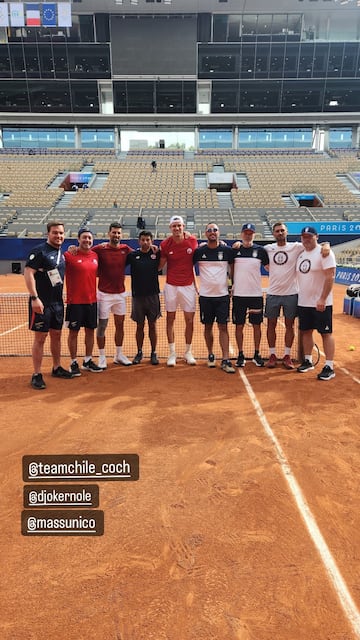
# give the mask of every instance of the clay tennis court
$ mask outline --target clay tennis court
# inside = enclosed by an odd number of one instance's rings
[[[336,378],[326,383],[315,380],[324,357],[315,370],[301,375],[278,366],[276,370],[258,369],[250,362],[234,376],[208,367],[203,359],[194,368],[179,362],[175,369],[144,364],[127,368],[111,365],[100,376],[87,373],[72,381],[50,378],[51,360],[46,358],[43,373],[49,388],[41,393],[30,389],[31,357],[1,357],[2,534],[1,538],[2,612],[0,622],[1,640],[353,640],[360,637],[360,547],[359,445],[360,320],[341,314],[345,286],[335,285],[334,330],[336,341]],[[136,453],[140,456],[140,479],[136,482],[100,482],[100,508],[105,514],[105,531],[103,537],[22,536],[20,523],[23,504],[22,455]],[[0,292],[26,291],[21,276],[0,277]]]

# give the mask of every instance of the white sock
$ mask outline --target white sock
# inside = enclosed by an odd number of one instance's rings
[[[175,354],[175,343],[169,343],[169,345],[170,355]]]
[[[275,355],[276,353],[276,348],[271,348],[270,346],[269,351],[270,355]]]
[[[77,359],[75,357],[73,360],[72,358],[71,364],[73,364],[77,363]]]
[[[84,362],[86,363],[90,361],[91,360],[91,356],[85,356],[84,358]]]
[[[101,349],[99,349],[99,354],[100,356],[104,356],[105,358],[105,348]]]
[[[186,344],[185,347],[185,353],[191,353],[191,344]]]
[[[290,355],[291,349],[290,347],[285,347],[285,355]]]
[[[334,362],[329,360],[326,360],[325,362],[325,366],[329,366],[332,370],[333,368]]]
[[[119,357],[123,355],[122,346],[116,346],[116,357]]]
[[[312,355],[306,355],[305,353],[305,360],[309,361],[312,365]]]

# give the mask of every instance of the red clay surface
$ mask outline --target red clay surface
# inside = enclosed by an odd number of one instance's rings
[[[272,445],[253,406],[245,386],[248,381],[288,461],[356,605],[360,607],[360,550],[359,446],[360,320],[341,314],[345,288],[337,284],[335,291],[336,378],[328,383],[315,380],[324,358],[315,370],[301,375],[278,366],[275,370],[260,369],[248,362],[242,374],[227,375],[218,368],[210,370],[203,361],[193,368],[180,363],[173,369],[145,364],[124,369],[111,364],[106,372],[98,375],[87,373],[71,381],[55,380],[48,375],[50,360],[44,365],[48,389],[37,393],[28,386],[32,370],[31,358],[1,358],[1,540],[2,609],[0,632],[1,640],[355,640],[359,635],[350,624],[288,487]],[[140,457],[140,478],[138,482],[100,482],[100,507],[105,513],[105,533],[101,538],[21,536],[20,520],[23,507],[22,455],[89,453],[138,453]],[[0,278],[0,293],[13,286],[20,276]]]

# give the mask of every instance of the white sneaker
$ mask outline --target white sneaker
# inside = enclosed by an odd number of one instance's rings
[[[197,364],[195,359],[191,352],[189,351],[184,354],[184,359],[187,364],[191,365],[195,365]]]
[[[98,359],[98,366],[102,369],[104,370],[107,369],[107,365],[106,356],[104,355],[100,355]]]
[[[129,366],[132,365],[132,362],[123,354],[119,356],[115,356],[113,361],[115,365],[116,364],[120,364],[125,366]]]
[[[176,354],[172,352],[168,358],[167,362],[167,366],[172,367],[174,367],[176,364]]]

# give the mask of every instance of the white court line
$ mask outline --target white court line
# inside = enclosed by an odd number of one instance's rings
[[[28,326],[28,323],[24,323],[20,325],[19,325],[0,334],[0,337],[2,337],[24,327]]]
[[[305,523],[311,538],[321,558],[326,571],[344,612],[357,638],[360,639],[360,613],[355,604],[344,580],[311,511],[309,506],[293,473],[282,448],[279,442],[270,426],[266,417],[247,377],[243,371],[239,369],[239,374],[245,386],[247,392],[266,434],[269,438],[273,446],[284,477],[294,498],[301,515]]]
[[[339,367],[339,369],[345,373],[347,375],[354,381],[359,384],[360,384],[360,379],[359,379],[351,374],[347,369],[343,367]]]

